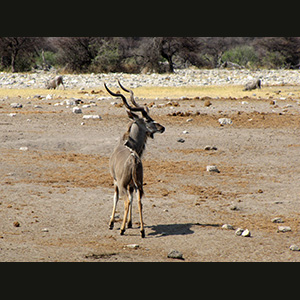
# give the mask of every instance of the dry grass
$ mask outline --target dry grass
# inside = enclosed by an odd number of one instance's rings
[[[153,99],[157,97],[162,98],[166,97],[173,98],[179,98],[183,96],[190,98],[199,97],[207,97],[242,98],[247,96],[251,97],[254,93],[256,98],[268,99],[271,97],[288,97],[290,93],[294,93],[293,98],[300,98],[300,89],[296,86],[263,86],[262,89],[250,91],[243,91],[243,86],[239,85],[228,85],[226,86],[194,86],[172,87],[161,87],[153,86],[139,87],[133,90],[136,96]],[[68,89],[64,90],[60,88],[58,90],[38,89],[24,88],[26,89],[0,89],[0,98],[5,96],[14,97],[32,97],[35,95],[45,95],[50,94],[58,96],[73,97],[82,97],[86,93],[93,94],[92,90],[98,94],[94,96],[108,96],[107,92],[105,91],[103,87],[99,85],[99,87],[93,89],[91,88],[84,91],[81,91],[77,89]],[[280,89],[280,95],[277,93]]]
[[[300,97],[300,88],[296,86],[263,86],[262,89],[258,89],[251,91],[243,91],[244,86],[238,85],[229,85],[225,86],[198,86],[176,87],[141,87],[134,89],[135,95],[139,97],[143,97],[154,98],[172,97],[177,98],[184,96],[191,98],[198,97],[213,97],[236,98],[251,97],[254,93],[256,98],[268,99],[272,97],[277,98],[281,96],[284,97],[288,97],[290,93],[294,93],[293,98]],[[280,90],[280,94],[276,94]]]
[[[25,88],[23,89],[9,89],[1,88],[0,91],[0,98],[7,97],[5,96],[12,97],[18,97],[22,98],[33,97],[36,95],[40,95],[45,96],[49,94],[58,96],[73,97],[78,97],[82,96],[82,91],[75,89],[68,89],[64,90],[60,88],[58,90],[38,89]],[[89,92],[91,91],[90,89]]]

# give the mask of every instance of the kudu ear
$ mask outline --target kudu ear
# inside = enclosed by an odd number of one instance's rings
[[[130,111],[126,110],[129,118],[133,120],[138,120],[139,118],[139,116]]]

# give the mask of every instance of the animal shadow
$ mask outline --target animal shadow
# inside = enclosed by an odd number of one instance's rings
[[[147,227],[154,231],[147,234],[149,236],[154,236],[158,237],[162,236],[183,235],[193,234],[194,232],[191,228],[192,226],[211,227],[220,227],[220,225],[218,224],[210,224],[190,223],[186,223],[182,224],[160,224],[156,225],[148,226]]]

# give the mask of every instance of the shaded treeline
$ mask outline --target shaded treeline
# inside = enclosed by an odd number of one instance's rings
[[[15,72],[29,71],[33,69],[42,69],[46,70],[52,67],[60,69],[66,72],[84,73],[89,72],[126,72],[130,73],[151,72],[173,72],[175,68],[194,66],[201,68],[214,68],[227,66],[227,62],[233,63],[235,66],[249,68],[298,68],[300,61],[300,37],[0,37],[0,70]]]

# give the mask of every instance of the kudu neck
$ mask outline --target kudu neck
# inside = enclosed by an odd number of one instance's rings
[[[133,150],[141,157],[145,148],[145,146],[147,139],[147,135],[144,129],[134,122],[130,127],[129,135],[128,140],[125,145]]]

